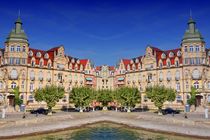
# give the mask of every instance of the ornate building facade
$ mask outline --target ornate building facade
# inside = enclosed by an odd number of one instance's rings
[[[152,102],[148,100],[145,94],[146,87],[157,84],[162,85],[176,89],[177,92],[176,101],[169,104],[177,107],[175,108],[183,108],[190,96],[191,86],[194,86],[198,91],[196,98],[197,105],[203,105],[210,102],[210,50],[206,48],[206,45],[204,39],[196,27],[195,21],[191,18],[188,22],[188,27],[186,31],[179,47],[171,50],[164,50],[151,46],[147,46],[145,54],[131,59],[121,59],[116,67],[106,65],[94,67],[93,63],[88,59],[79,59],[66,55],[64,46],[59,46],[46,50],[41,50],[31,47],[27,37],[22,27],[22,22],[20,18],[18,18],[15,23],[15,28],[11,31],[4,44],[4,48],[0,50],[0,100],[6,98],[10,106],[14,105],[14,98],[13,89],[18,86],[20,91],[20,96],[29,109],[46,105],[43,103],[37,103],[34,99],[34,90],[49,85],[59,85],[65,87],[65,97],[58,102],[57,107],[68,106],[69,93],[73,87],[88,86],[97,89],[114,89],[118,87],[125,86],[137,87],[139,90],[142,97],[142,106],[146,106],[150,108],[154,107]]]
[[[197,106],[203,105],[207,105],[210,101],[210,50],[206,48],[206,45],[204,39],[196,27],[195,21],[191,17],[188,22],[188,27],[182,39],[180,47],[170,50],[162,50],[158,48],[150,46],[151,45],[147,46],[145,54],[141,56],[130,59],[122,59],[119,63],[116,69],[115,77],[115,85],[119,86],[123,85],[137,87],[141,93],[142,99],[142,105],[149,107],[152,107],[153,105],[147,98],[145,94],[145,88],[148,86],[157,84],[162,85],[176,89],[177,93],[176,100],[173,104],[170,103],[170,105],[175,105],[177,108],[182,107],[187,101],[190,97],[191,85],[197,89],[198,93],[196,97],[196,102]]]
[[[60,46],[52,48],[48,50],[40,50],[30,47],[28,39],[22,27],[22,22],[19,16],[15,23],[15,27],[10,33],[5,42],[4,48],[0,52],[1,65],[0,68],[0,94],[1,98],[6,97],[8,101],[8,105],[14,105],[14,98],[13,89],[18,86],[20,93],[20,97],[24,102],[28,108],[34,108],[38,103],[34,99],[34,89],[41,88],[47,85],[59,85],[65,87],[65,94],[64,98],[59,101],[57,106],[59,107],[68,105],[68,101],[69,91],[71,91],[72,87],[79,86],[89,85],[88,81],[88,77],[92,77],[93,73],[93,66],[89,59],[80,59],[69,56],[65,54],[64,46]],[[45,103],[39,103],[39,107],[40,106]],[[94,87],[93,83],[90,85]]]

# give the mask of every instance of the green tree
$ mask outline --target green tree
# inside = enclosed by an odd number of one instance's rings
[[[122,106],[123,104],[123,106],[128,108],[127,111],[128,112],[130,112],[131,108],[131,107],[135,107],[136,104],[141,101],[140,99],[140,97],[141,99],[140,94],[137,88],[125,87],[122,87],[118,88],[115,92],[116,96],[115,94],[116,97],[115,97]]]
[[[114,99],[112,99],[112,94],[111,96],[112,92],[111,90],[98,90],[97,93],[98,95],[97,100],[102,103],[103,106],[107,106],[109,102],[110,102]]]
[[[191,93],[190,91],[191,98],[186,102],[190,105],[196,105],[196,96],[197,92],[196,88],[192,86],[191,89]]]
[[[19,106],[24,102],[22,101],[24,100],[20,99],[19,95],[20,97],[19,87],[15,87],[13,90],[14,96],[15,96],[14,100],[14,104]]]
[[[174,89],[168,88],[167,88],[164,86],[154,85],[156,86],[150,86],[146,88],[146,93],[147,97],[153,101],[155,106],[158,108],[158,114],[161,115],[162,113],[162,109],[164,102],[169,101],[171,102],[175,100],[176,96],[176,91]]]
[[[38,88],[35,92],[35,97],[34,95],[35,100],[39,102],[43,101],[47,103],[47,106],[49,111],[49,115],[52,114],[52,107],[54,107],[59,100],[60,99],[64,97],[64,93],[65,93],[64,87],[53,85],[49,86],[47,86],[43,88],[39,89]]]
[[[89,106],[92,101],[92,99],[93,101],[95,97],[94,90],[92,88],[86,87],[75,87],[75,89],[74,87],[70,93],[70,97],[69,95],[70,102],[72,102],[76,105],[75,106],[80,108],[80,112],[83,112],[84,107]]]

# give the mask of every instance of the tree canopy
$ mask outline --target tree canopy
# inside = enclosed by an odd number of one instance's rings
[[[150,86],[146,88],[146,93],[147,97],[153,101],[155,106],[158,108],[159,112],[161,112],[164,102],[169,101],[171,102],[175,100],[176,96],[176,91],[174,89],[168,88],[167,88],[164,86],[154,85],[156,86]]]
[[[47,86],[43,88],[39,89],[38,88],[35,92],[35,97],[34,95],[35,100],[39,102],[43,101],[47,103],[47,107],[48,107],[50,114],[53,106],[54,107],[59,100],[60,99],[64,97],[64,92],[65,94],[64,87],[53,85],[50,86]]]

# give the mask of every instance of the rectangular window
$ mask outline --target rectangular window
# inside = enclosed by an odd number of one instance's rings
[[[12,57],[10,58],[9,59],[9,64],[14,64],[14,58]]]
[[[188,62],[188,58],[183,59],[185,60],[185,63],[187,66]]]
[[[16,58],[16,64],[20,64],[20,58]]]
[[[194,51],[194,47],[192,46],[190,46],[190,52],[193,52]]]
[[[15,51],[15,47],[13,46],[11,46],[10,49],[11,52],[14,52]]]
[[[21,49],[20,46],[17,46],[17,52],[20,52]]]
[[[30,92],[33,92],[34,88],[34,84],[32,83],[30,83]]]
[[[199,52],[200,51],[200,47],[198,46],[196,46],[195,49],[196,52]]]
[[[22,60],[22,64],[26,64],[26,59],[24,57]]]

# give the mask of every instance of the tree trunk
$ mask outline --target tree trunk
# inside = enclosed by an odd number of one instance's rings
[[[81,106],[80,108],[80,112],[83,112],[83,110]]]
[[[128,106],[127,112],[131,112],[131,108],[129,107]]]
[[[95,107],[93,107],[93,113],[95,111]]]
[[[52,108],[50,107],[48,107],[48,114],[46,115],[52,115]]]
[[[6,116],[6,109],[4,107],[2,110],[2,118],[4,119]]]
[[[158,115],[161,115],[159,116],[164,115],[162,113],[162,109],[160,107],[158,110]]]

